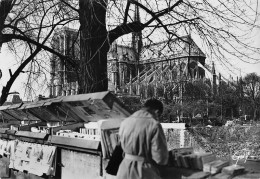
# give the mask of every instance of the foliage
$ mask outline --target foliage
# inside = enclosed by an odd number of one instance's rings
[[[193,82],[189,82],[185,84],[185,91],[183,94],[183,100],[182,102],[178,102],[174,101],[166,103],[165,106],[166,109],[163,116],[163,121],[167,121],[171,122],[172,120],[176,121],[177,118],[180,119],[182,115],[189,118],[189,123],[191,123],[192,118],[199,114],[202,116],[206,113],[208,106],[207,102],[208,100],[207,96],[210,89],[208,85],[201,80],[200,80]]]
[[[208,94],[210,94],[210,86],[206,83],[201,80],[197,80],[193,82],[187,82],[185,85],[185,90],[183,94],[186,98],[186,101],[192,101],[199,100],[201,99],[206,100]]]
[[[161,121],[162,122],[166,122],[166,123],[168,122],[169,123],[177,120],[178,115],[179,116],[177,107],[178,105],[173,104],[175,103],[172,103],[168,104],[164,104],[164,110],[162,116],[160,117]]]
[[[137,97],[131,96],[118,96],[118,97],[123,103],[132,113],[138,110],[142,107],[142,102],[140,97],[136,96]]]
[[[243,87],[244,97],[245,101],[247,101],[252,109],[254,110],[252,112],[254,120],[256,120],[257,114],[258,113],[259,113],[260,101],[260,76],[259,76],[255,73],[249,73],[251,74],[247,74],[243,79],[243,83],[242,81]]]
[[[249,149],[252,151],[252,155],[256,155],[258,156],[260,155],[259,150],[260,146],[259,142],[260,136],[260,131],[259,127],[255,126],[249,126],[245,127],[240,125],[235,124],[230,126],[212,127],[211,128],[207,127],[190,128],[189,131],[193,136],[195,139],[205,151],[214,153],[219,157],[223,157],[228,158],[237,151],[241,150],[245,148]]]
[[[238,109],[240,101],[239,97],[239,93],[237,93],[238,87],[240,87],[236,84],[227,83],[223,81],[222,80],[218,87],[218,93],[215,97],[215,101],[214,102],[219,105],[220,108],[218,108],[217,115],[227,116],[232,118],[240,116],[239,115]]]

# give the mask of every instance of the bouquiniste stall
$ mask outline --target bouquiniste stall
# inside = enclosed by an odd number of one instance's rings
[[[5,124],[6,128],[0,128],[0,178],[13,179],[40,179],[44,178],[69,179],[73,178],[82,179],[113,179],[116,177],[106,173],[105,168],[112,153],[114,148],[118,141],[118,132],[121,121],[130,115],[129,111],[125,107],[111,92],[100,92],[96,93],[68,96],[62,96],[55,98],[27,103],[22,103],[0,107],[1,118]],[[187,133],[185,129],[185,124],[166,123],[162,125],[168,142],[174,137],[179,136],[180,141],[171,146],[168,143],[169,151],[169,157],[168,166],[159,167],[163,179],[178,178],[222,178],[235,178],[241,176],[245,178],[260,178],[260,173],[251,173],[246,172],[244,167],[236,165],[232,165],[227,161],[218,160],[214,154],[205,152],[200,153],[196,153],[192,146],[186,144],[184,139]],[[176,130],[178,135],[174,135],[172,130]],[[7,124],[12,122],[13,126]]]
[[[130,114],[121,102],[110,92],[100,92],[96,93],[68,96],[61,96],[56,98],[27,103],[23,103],[0,107],[1,114],[5,121],[20,121],[20,127],[1,128],[0,133],[0,154],[2,157],[0,161],[0,177],[11,178],[60,178],[64,179],[77,178],[109,178],[104,169],[107,163],[107,159],[111,156],[112,151],[118,140],[117,134],[121,121]]]

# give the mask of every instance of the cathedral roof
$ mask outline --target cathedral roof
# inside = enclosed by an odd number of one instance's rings
[[[175,38],[175,39],[164,41],[152,44],[146,45],[144,46],[142,51],[141,54],[141,60],[149,60],[153,59],[164,58],[168,59],[175,58],[191,56],[206,57],[204,53],[202,51],[193,40],[190,36],[185,36],[180,39]]]
[[[165,58],[166,59],[171,59],[185,57],[189,56],[198,57],[202,57],[206,58],[205,54],[202,51],[190,36],[182,36],[184,37],[172,39],[150,44],[148,46],[147,44],[143,46],[141,52],[140,61],[147,61],[145,60],[153,61],[157,61],[159,57],[161,60]],[[136,61],[133,54],[134,54],[134,50],[131,46],[117,45],[112,45],[109,55],[109,59],[114,58],[116,58],[122,61],[123,61],[124,57],[128,57],[129,62],[130,61]]]

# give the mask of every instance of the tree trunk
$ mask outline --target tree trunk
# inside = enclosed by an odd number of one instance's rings
[[[0,3],[0,50],[2,46],[2,31],[4,27],[4,23],[6,19],[6,18],[11,10],[12,8],[12,0],[2,0]]]
[[[253,120],[256,121],[257,106],[255,104],[254,106],[254,111],[253,116]]]
[[[99,92],[108,90],[107,65],[107,53],[109,49],[109,43],[107,39],[106,19],[107,1],[105,0],[79,0],[80,18],[80,25],[81,23],[80,32],[80,66],[79,93]]]

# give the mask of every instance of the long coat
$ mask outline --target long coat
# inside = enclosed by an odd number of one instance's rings
[[[119,131],[120,141],[125,155],[131,157],[125,157],[121,163],[117,175],[117,179],[158,179],[160,178],[158,170],[156,167],[157,164],[162,165],[167,164],[168,160],[168,152],[166,140],[163,131],[161,124],[155,120],[151,114],[147,111],[142,109],[136,112],[121,123]]]

